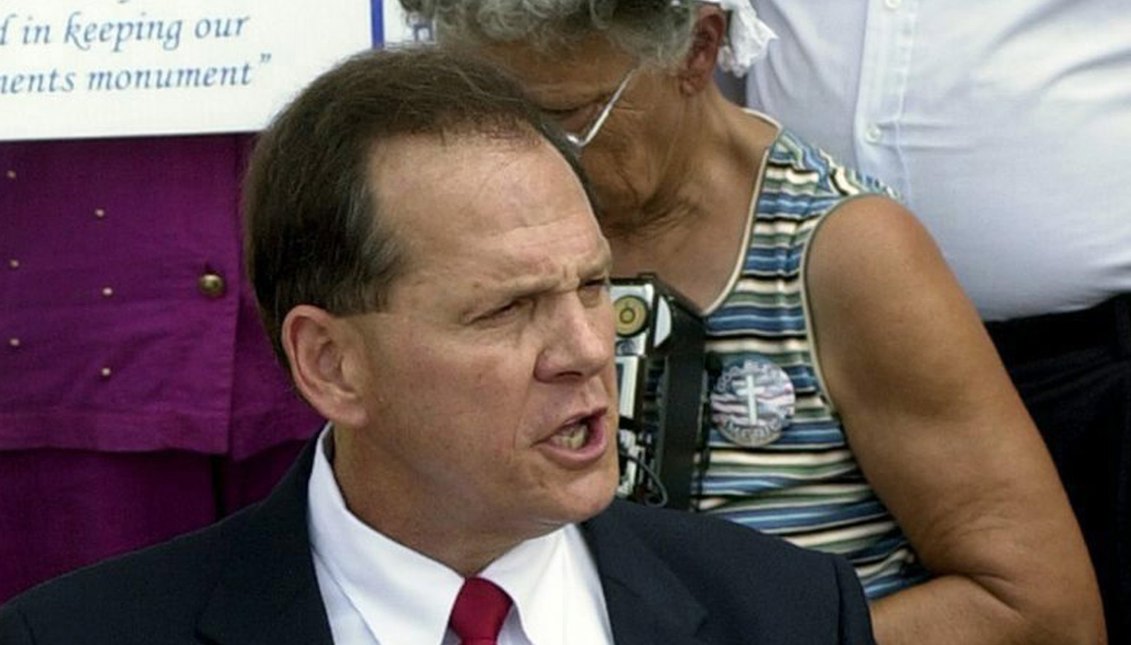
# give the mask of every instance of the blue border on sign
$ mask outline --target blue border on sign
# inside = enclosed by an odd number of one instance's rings
[[[377,47],[384,43],[383,14],[382,0],[370,0],[371,12],[371,37],[373,46]]]

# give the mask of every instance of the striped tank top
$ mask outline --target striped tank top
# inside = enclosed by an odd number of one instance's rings
[[[893,194],[879,182],[836,164],[828,155],[782,130],[767,155],[748,226],[746,251],[727,292],[709,309],[705,319],[708,380],[707,441],[693,502],[694,508],[786,539],[799,546],[840,554],[852,561],[869,598],[876,599],[929,577],[918,563],[903,533],[865,480],[847,444],[842,423],[826,397],[817,365],[806,297],[804,268],[810,239],[828,212],[856,195]]]

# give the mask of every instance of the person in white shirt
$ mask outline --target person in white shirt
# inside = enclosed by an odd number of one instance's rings
[[[376,644],[575,645],[873,643],[863,591],[846,559],[805,550],[720,520],[616,500],[618,421],[609,246],[598,225],[575,152],[563,133],[524,97],[519,85],[487,62],[430,49],[361,53],[318,78],[280,114],[258,142],[246,182],[247,264],[266,327],[302,396],[331,422],[267,501],[195,535],[40,586],[0,608],[0,641],[6,645],[171,643]]]
[[[747,76],[747,104],[788,122],[791,127],[836,156],[892,185],[928,228],[978,310],[1052,454],[1085,537],[1098,576],[1111,642],[1131,642],[1131,186],[1126,170],[1131,164],[1131,7],[1121,0],[1040,0],[1025,2],[886,0],[831,2],[820,0],[753,0],[753,5],[779,38]]]

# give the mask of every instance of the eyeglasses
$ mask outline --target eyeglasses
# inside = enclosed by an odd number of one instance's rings
[[[570,132],[565,133],[567,140],[577,148],[582,149],[592,141],[600,130],[618,100],[623,93],[638,68],[632,67],[625,75],[612,95],[602,108],[595,119],[581,135]]]

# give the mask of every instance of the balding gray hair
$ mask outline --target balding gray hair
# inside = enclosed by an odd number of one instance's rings
[[[410,14],[434,23],[438,41],[470,45],[516,43],[526,45],[543,54],[551,55],[573,45],[594,34],[602,34],[615,46],[645,63],[668,67],[681,61],[689,47],[697,2],[693,0],[400,0],[402,5]]]

